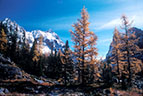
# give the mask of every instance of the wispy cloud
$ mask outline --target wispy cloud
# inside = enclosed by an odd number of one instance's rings
[[[113,40],[109,38],[109,40],[107,37],[106,39],[102,39],[98,40],[98,42],[96,43],[103,44],[104,44],[112,41]]]
[[[116,27],[118,27],[122,25],[122,23],[121,18],[118,18],[111,20],[108,22],[107,22],[104,24],[98,27],[97,30],[101,30],[112,29]],[[128,18],[130,22],[133,21],[132,26],[134,26],[138,27],[143,28],[143,17],[142,19],[143,15],[143,14],[139,14],[141,15],[135,15],[131,16]]]
[[[112,29],[116,27],[120,27],[122,25],[122,21],[121,18],[118,18],[114,19],[104,24],[97,28],[97,30],[101,30]],[[143,23],[142,24],[143,18],[142,17],[134,15],[135,16],[130,16],[129,21],[132,22],[133,20],[133,25],[132,26],[142,27]],[[142,14],[142,16],[143,16],[143,15]]]
[[[121,24],[121,20],[118,18],[116,19],[114,19],[108,22],[97,28],[97,30],[107,29],[111,29],[115,27],[115,26],[119,26]]]
[[[130,21],[133,20],[134,22],[133,21],[133,26],[140,27],[138,28],[143,28],[143,17],[142,19],[143,15],[143,10],[142,12],[143,7],[142,4],[143,6],[143,1],[139,0],[137,1],[133,0],[129,2],[129,0],[125,2],[125,0],[118,0],[118,2],[115,1],[117,0],[109,0],[108,3],[115,2],[117,2],[114,4],[118,6],[114,6],[113,8],[109,8],[108,10],[99,11],[95,12],[95,11],[90,12],[91,20],[91,29],[94,29],[98,31],[98,30],[102,30],[113,29],[116,25],[117,27],[121,25],[121,21],[120,19],[122,15],[123,14],[124,14],[128,17]]]
[[[61,17],[49,20],[45,21],[47,20],[44,20],[42,25],[44,26],[42,27],[46,27],[51,28],[55,31],[60,30],[65,30],[69,31],[72,27],[72,24],[75,23],[78,17],[79,16],[69,16],[65,17]]]

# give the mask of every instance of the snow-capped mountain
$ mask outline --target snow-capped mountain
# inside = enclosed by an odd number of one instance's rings
[[[143,49],[143,30],[139,29],[135,27],[132,28],[128,31],[131,33],[135,32],[136,38],[138,38],[138,42],[135,44],[140,47],[139,48]],[[106,56],[106,59],[110,59],[108,58],[112,57],[113,54],[112,53],[113,47],[111,45],[114,44],[115,41],[112,41],[109,48],[109,50]],[[136,54],[135,58],[136,57],[139,59],[143,60],[143,55],[142,57],[143,53],[139,53],[141,54]],[[124,33],[120,33],[121,35]]]
[[[50,51],[52,47],[52,44],[54,48],[58,50],[59,49],[63,47],[64,45],[64,44],[56,33],[51,30],[48,31],[34,30],[30,32],[26,32],[26,37],[31,47],[34,41],[34,39],[38,39],[41,35],[43,38],[43,53],[47,52],[51,52]]]
[[[31,47],[34,41],[34,39],[37,39],[37,41],[39,37],[42,36],[43,38],[43,53],[49,53],[52,47],[53,44],[54,49],[58,49],[56,50],[63,48],[64,44],[57,34],[51,30],[45,31],[38,30],[34,30],[30,32],[31,31],[26,31],[23,27],[19,26],[16,22],[12,22],[9,18],[5,18],[5,20],[1,21],[0,26],[0,27],[4,27],[7,34],[10,34],[12,29],[14,32],[15,30],[18,34],[19,41],[20,39],[22,42],[23,34],[25,31],[26,38],[30,46]]]
[[[23,28],[17,24],[15,23],[17,22],[13,22],[9,19],[8,18],[4,18],[6,19],[2,21],[1,20],[0,27],[4,28],[4,29],[7,34],[7,35],[12,33],[12,31],[17,31],[18,32],[17,36],[18,34],[19,40],[22,40],[23,34],[23,33],[27,31],[23,30],[25,29]]]

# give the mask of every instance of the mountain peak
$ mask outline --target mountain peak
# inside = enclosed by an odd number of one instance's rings
[[[43,36],[43,53],[47,53],[52,51],[50,51],[53,45],[54,47],[54,49],[58,50],[62,48],[63,48],[64,44],[57,34],[53,31],[52,30],[52,29],[47,30],[49,31],[36,30],[30,31],[32,32],[27,31],[16,23],[16,22],[11,21],[9,18],[5,18],[2,22],[2,25],[0,25],[1,26],[3,26],[9,31],[5,33],[11,33],[11,30],[16,31],[17,31],[19,40],[22,40],[23,34],[24,33],[26,33],[26,38],[31,48],[35,38],[36,39],[38,40],[39,37],[42,36]]]
[[[6,18],[2,21],[12,21],[8,18]]]
[[[14,22],[12,22],[11,19],[7,18],[5,18],[2,22],[3,24],[10,23],[8,24],[12,23],[16,23]]]

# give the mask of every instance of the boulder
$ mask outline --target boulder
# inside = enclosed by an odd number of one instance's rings
[[[11,62],[10,58],[4,58],[2,54],[0,54],[0,62],[4,64],[13,64],[13,62]]]
[[[5,88],[0,88],[0,95],[3,95],[9,93],[9,90]]]
[[[22,74],[21,69],[15,66],[7,64],[4,64],[0,63],[0,80],[14,79],[21,79],[22,78]]]

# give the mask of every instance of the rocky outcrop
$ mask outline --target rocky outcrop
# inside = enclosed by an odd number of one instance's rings
[[[142,30],[134,27],[130,29],[129,32],[131,33],[135,32],[136,38],[138,38],[138,42],[134,43],[140,48],[143,49],[143,30]],[[113,47],[111,45],[114,44],[115,41],[112,41],[109,48],[109,50],[106,56],[106,60],[107,60],[114,55],[112,53]],[[137,53],[139,54],[135,54],[135,57],[143,61],[143,53]],[[124,33],[120,33],[121,35]]]
[[[21,69],[17,67],[12,65],[4,64],[0,63],[0,78],[1,80],[14,79],[18,79],[22,78],[22,74]]]
[[[2,96],[9,93],[9,90],[5,88],[0,88],[0,95],[2,95]]]
[[[13,62],[10,61],[12,60],[2,57],[4,56],[0,54],[0,80],[14,79],[16,79],[20,78],[18,79],[22,78],[22,72],[20,68],[16,66]]]
[[[0,53],[0,95],[11,94],[12,92],[23,93],[37,94],[41,93],[45,93],[47,92],[47,88],[51,86],[54,86],[55,85],[54,81],[50,80],[50,81],[42,77],[40,78],[39,76],[39,78],[29,74],[25,72],[17,66],[16,65],[13,61],[12,63],[11,60],[4,57]]]
[[[4,64],[12,64],[11,60],[8,58],[7,59],[2,56],[4,55],[0,54],[0,62]]]

